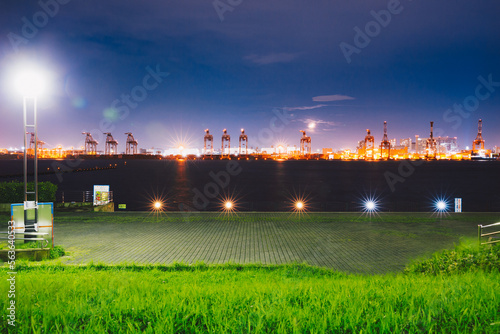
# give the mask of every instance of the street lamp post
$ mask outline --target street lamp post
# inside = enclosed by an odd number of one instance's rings
[[[25,232],[37,232],[38,228],[37,224],[38,220],[38,149],[37,120],[37,99],[36,95],[30,97],[25,95],[23,98],[23,110],[24,132],[24,200],[24,216]],[[32,129],[34,133],[34,159],[33,163],[34,169],[33,168],[34,178],[34,187],[33,191],[28,191],[28,163],[27,146],[28,144],[27,135],[30,131],[28,129]],[[32,98],[33,104],[33,111],[32,124],[28,124],[27,108],[28,100]],[[28,220],[28,210],[34,210],[34,220]],[[30,195],[32,195],[33,201],[29,200]],[[29,239],[29,235],[25,235],[26,239]],[[29,242],[29,240],[24,241]]]
[[[24,222],[25,232],[38,232],[38,144],[37,121],[37,98],[41,94],[45,84],[45,74],[38,69],[27,66],[23,66],[22,72],[17,75],[16,88],[23,97],[24,148],[23,152],[24,192]],[[30,131],[34,133],[34,153],[33,166],[34,186],[33,191],[28,191],[28,153],[27,155],[28,140],[27,135]],[[32,101],[33,111],[28,120],[28,103]],[[34,210],[34,219],[29,219],[28,211]],[[25,235],[25,242],[30,242],[30,235]]]

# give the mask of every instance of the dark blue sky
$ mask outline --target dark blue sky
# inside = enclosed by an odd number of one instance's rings
[[[202,148],[203,130],[209,127],[219,145],[222,128],[227,128],[235,142],[241,127],[246,129],[251,146],[267,147],[279,141],[299,145],[300,129],[308,129],[314,150],[324,147],[354,148],[369,127],[377,142],[381,141],[383,121],[388,120],[390,139],[428,135],[430,121],[434,121],[440,135],[459,137],[460,147],[470,146],[476,134],[477,119],[483,118],[486,147],[500,146],[500,32],[500,3],[496,1],[352,1],[246,0],[218,1],[219,14],[213,0],[173,1],[154,0],[142,2],[130,0],[92,1],[69,0],[11,1],[0,3],[0,72],[2,79],[0,94],[0,147],[22,146],[22,100],[11,93],[9,72],[20,59],[30,59],[50,70],[54,76],[51,92],[40,101],[39,137],[49,145],[79,146],[83,144],[82,131],[89,131],[96,135],[110,128],[124,151],[125,132],[133,132],[142,148],[173,146],[177,137],[190,139],[192,146]],[[170,74],[157,76],[160,82],[145,76],[157,69]],[[453,109],[453,104],[470,103],[461,113]],[[276,116],[285,112],[289,115],[284,125]],[[479,76],[494,83],[485,88]],[[356,51],[346,57],[341,47]],[[356,38],[358,28],[366,35]],[[119,100],[133,94],[128,102]],[[475,97],[478,84],[480,97]]]

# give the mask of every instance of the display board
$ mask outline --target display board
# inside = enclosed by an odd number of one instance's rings
[[[455,212],[462,212],[462,198],[455,198]]]
[[[94,185],[93,194],[93,202],[94,206],[103,205],[104,205],[110,202],[109,193],[110,186],[108,185]]]

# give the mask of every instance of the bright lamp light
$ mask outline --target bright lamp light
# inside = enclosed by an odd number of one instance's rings
[[[32,67],[27,66],[22,68],[22,70],[16,74],[14,84],[15,82],[15,87],[19,94],[26,97],[37,97],[41,95],[44,91],[47,86],[48,82],[48,76],[46,72],[42,70]]]
[[[365,207],[367,211],[375,211],[376,209],[376,204],[373,200],[369,200],[365,202]]]
[[[441,200],[436,203],[436,209],[439,211],[445,211],[447,208],[447,203],[444,201]]]

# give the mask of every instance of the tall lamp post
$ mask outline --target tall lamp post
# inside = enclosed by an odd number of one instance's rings
[[[40,70],[32,68],[24,68],[22,72],[17,78],[16,83],[17,89],[23,97],[24,148],[23,150],[24,160],[23,166],[24,172],[24,223],[26,232],[34,232],[38,231],[38,149],[37,122],[37,99],[43,91],[44,85],[44,75]],[[33,191],[28,191],[28,158],[27,149],[28,143],[27,134],[32,131],[27,131],[31,129],[34,134],[34,159],[33,161],[34,187]],[[33,112],[32,117],[28,120],[28,104],[31,100],[33,107]],[[34,219],[28,219],[28,210],[34,210]],[[29,242],[29,240],[24,241]]]

